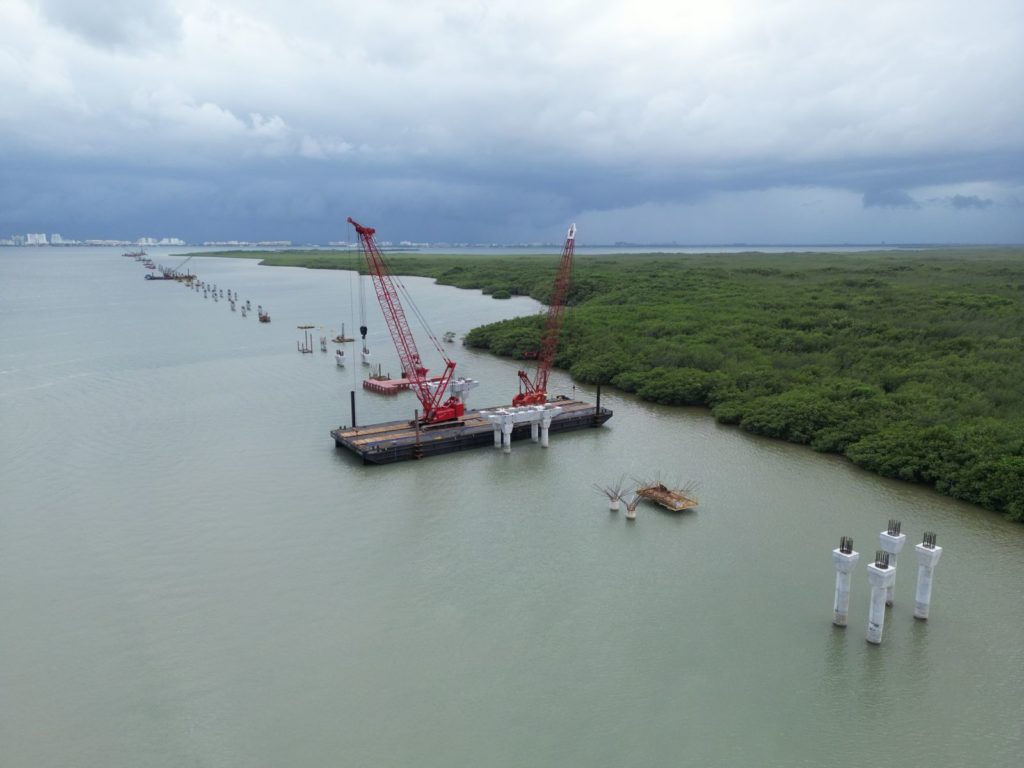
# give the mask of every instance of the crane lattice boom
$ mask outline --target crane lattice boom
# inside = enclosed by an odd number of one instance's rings
[[[549,375],[558,345],[562,319],[571,278],[576,229],[573,223],[569,228],[551,294],[546,325],[541,342],[536,373],[532,382],[525,370],[519,370],[520,391],[513,399],[513,405],[525,405],[544,404],[547,400],[547,387]]]
[[[424,366],[398,294],[397,278],[392,275],[374,240],[375,228],[364,227],[348,216],[348,221],[356,230],[381,309],[398,354],[404,378],[408,379],[422,405],[422,422],[431,423],[459,419],[464,414],[464,405],[455,397],[442,401],[457,363],[447,357],[439,345],[435,345],[445,361],[445,371],[437,382],[428,382],[427,377],[428,369]]]

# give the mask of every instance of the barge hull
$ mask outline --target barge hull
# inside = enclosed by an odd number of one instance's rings
[[[356,427],[342,427],[331,431],[336,447],[350,450],[359,456],[365,464],[385,464],[456,452],[477,447],[494,445],[493,427],[479,409],[466,412],[462,420],[458,422],[422,428],[417,432],[413,423],[407,420]],[[551,421],[550,432],[555,433],[602,426],[613,414],[611,410],[603,407],[598,410],[594,405],[577,400],[559,400],[554,403],[562,408],[562,413]],[[513,440],[531,439],[531,424],[524,423],[515,425],[511,436]],[[494,411],[505,405],[483,410]]]

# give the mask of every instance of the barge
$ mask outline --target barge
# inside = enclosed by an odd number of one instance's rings
[[[495,445],[495,429],[487,414],[509,406],[498,406],[494,408],[466,411],[462,420],[431,425],[417,425],[415,421],[404,420],[357,427],[340,427],[331,431],[337,448],[346,448],[360,457],[364,464],[385,464],[460,451],[475,447]],[[584,402],[560,397],[553,401],[562,411],[550,421],[550,432],[562,432],[601,426],[614,415],[610,409]],[[511,435],[512,440],[530,439],[532,427],[528,422],[514,425]]]

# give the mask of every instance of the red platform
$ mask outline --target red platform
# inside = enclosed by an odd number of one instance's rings
[[[363,381],[363,388],[370,391],[386,395],[394,395],[401,391],[405,391],[411,388],[411,380],[404,378],[397,379],[386,379],[382,380],[368,379]],[[430,382],[436,382],[440,381],[442,377],[434,377],[426,380]]]

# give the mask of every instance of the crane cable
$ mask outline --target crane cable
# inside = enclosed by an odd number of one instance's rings
[[[365,343],[366,327],[366,311],[365,288],[365,283],[362,278],[363,276],[360,270],[360,264],[359,260],[362,255],[355,251],[355,271],[359,281],[360,317],[360,333]]]
[[[406,298],[408,304],[412,309],[414,314],[418,319],[435,348],[446,362],[450,362],[448,357],[445,353],[443,348],[416,304],[408,290],[402,281],[392,275],[392,277],[402,293]]]
[[[355,323],[355,308],[353,282],[354,279],[360,279],[360,275],[358,271],[358,261],[353,258],[353,270],[349,272],[349,282],[348,280],[349,296],[350,322],[354,327]],[[353,390],[356,390],[357,378],[354,356],[348,362],[350,365],[352,374]]]
[[[387,274],[390,279],[405,298],[403,306],[407,305],[412,311],[435,348],[447,365],[451,362],[433,331],[403,282],[393,271],[389,262],[385,258],[382,252],[378,248],[377,255]],[[422,359],[419,365],[423,365]]]

